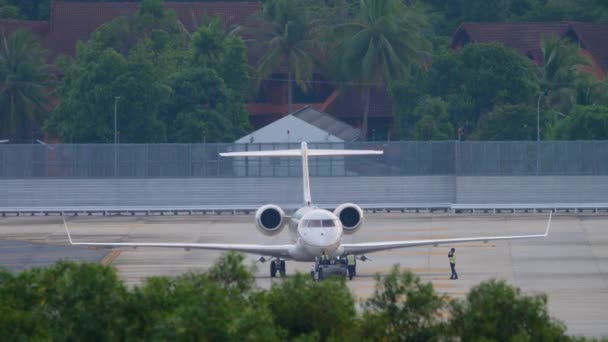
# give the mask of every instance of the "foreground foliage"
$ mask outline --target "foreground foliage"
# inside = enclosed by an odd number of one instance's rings
[[[531,341],[541,340],[562,341],[572,340],[565,332],[565,326],[548,316],[546,295],[527,296],[504,282],[494,280],[482,283],[471,290],[465,299],[450,302],[415,275],[396,266],[384,277],[377,276],[376,288],[372,296],[357,309],[356,301],[343,278],[314,283],[308,275],[298,274],[276,283],[268,290],[256,288],[252,271],[243,264],[244,256],[228,252],[206,273],[189,273],[175,278],[153,277],[140,287],[129,289],[120,281],[114,268],[95,264],[60,262],[46,269],[34,269],[15,274],[0,269],[0,329],[4,340],[169,340],[268,341],[298,340],[304,341],[348,340],[419,341],[438,340]]]

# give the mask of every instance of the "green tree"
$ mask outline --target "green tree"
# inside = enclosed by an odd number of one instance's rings
[[[449,330],[453,336],[465,341],[472,340],[519,341],[567,341],[571,339],[565,334],[565,326],[551,318],[547,311],[547,295],[536,295],[530,296],[522,295],[520,290],[507,285],[504,281],[491,280],[483,283],[471,289],[464,300],[454,301],[450,308]]]
[[[57,133],[63,141],[107,143],[113,141],[114,131],[114,103],[119,96],[117,115],[118,127],[121,142],[131,143],[154,142],[162,142],[166,140],[165,126],[158,118],[161,105],[168,99],[170,89],[160,80],[152,62],[148,59],[145,44],[139,49],[135,49],[127,59],[111,48],[105,49],[97,55],[97,51],[91,51],[85,46],[81,46],[82,58],[79,56],[75,66],[66,73],[64,84],[60,92],[61,100],[47,124],[47,128]],[[85,56],[96,53],[96,57],[89,60]]]
[[[606,20],[605,4],[603,1],[589,0],[533,0],[527,11],[517,18],[518,21],[530,22],[531,21],[543,22],[558,21],[581,21],[588,22]]]
[[[287,278],[283,283],[274,286],[260,299],[266,302],[272,313],[275,324],[286,330],[291,338],[302,338],[306,341],[306,337],[316,340],[338,339],[342,340],[355,338],[357,322],[353,296],[342,278],[320,282],[315,282],[306,274],[297,274],[293,277]]]
[[[49,96],[52,91],[52,83],[50,78],[46,61],[47,52],[41,46],[39,41],[28,31],[21,29],[15,31],[8,37],[2,35],[2,44],[0,48],[0,102],[1,106],[0,115],[0,136],[16,141],[32,138],[32,130],[38,129],[43,122],[47,113],[46,107],[49,100]]]
[[[527,59],[514,50],[497,43],[490,43],[486,44],[470,44],[463,49],[460,57],[463,69],[460,71],[465,84],[467,94],[475,101],[475,111],[472,118],[477,121],[480,115],[493,109],[495,105],[500,104],[529,102],[538,92],[538,86],[533,74],[533,66]]]
[[[544,93],[545,104],[550,108],[563,112],[568,112],[576,100],[576,85],[581,76],[579,69],[583,66],[587,66],[591,63],[586,57],[582,55],[577,45],[565,39],[560,39],[556,37],[550,37],[548,38],[543,38],[541,50],[543,54],[543,64],[537,67],[538,71],[537,73],[541,89]]]
[[[385,87],[393,81],[406,78],[411,65],[422,61],[422,52],[427,44],[424,31],[426,24],[425,17],[418,7],[411,5],[406,5],[400,0],[375,1],[369,0],[360,0],[354,17],[352,21],[336,26],[336,32],[340,41],[334,52],[340,56],[337,60],[345,78],[362,84],[363,97],[364,101],[362,130],[363,136],[367,136],[371,91],[372,87]]]
[[[186,52],[188,35],[172,10],[164,10],[164,0],[143,0],[137,13],[127,16],[118,16],[113,20],[101,26],[92,34],[88,44],[93,50],[98,51],[108,48],[112,48],[125,56],[142,41],[148,39],[153,42],[152,47],[158,58],[162,57],[163,67],[157,71],[165,74],[169,74],[177,69],[179,64],[184,63],[184,55],[172,56],[178,60],[173,61],[163,54],[171,56],[180,50]]]
[[[577,80],[576,85],[576,104],[581,105],[608,105],[608,84],[607,80],[598,80],[593,74],[582,73]]]
[[[453,139],[456,133],[452,125],[449,120],[449,116],[447,110],[447,103],[439,98],[428,98],[414,108],[413,115],[417,119],[414,125],[412,137],[416,140],[444,140]]]
[[[6,314],[0,315],[0,326],[4,338],[10,340],[34,339],[55,340],[61,339],[76,340],[115,340],[124,338],[122,326],[125,318],[123,311],[127,293],[126,289],[118,278],[114,269],[96,264],[80,264],[68,262],[60,262],[47,269],[35,269],[13,276],[7,272],[0,272],[0,304]]]
[[[121,142],[133,143],[146,142],[199,142],[230,141],[246,133],[250,128],[245,104],[248,82],[246,48],[240,37],[226,35],[217,18],[203,23],[193,35],[188,34],[177,20],[174,13],[163,9],[163,0],[145,0],[138,12],[130,16],[117,18],[113,21],[101,26],[92,36],[89,42],[79,46],[76,61],[67,71],[61,93],[61,100],[47,124],[47,128],[55,131],[64,141],[77,142],[112,142],[114,133],[113,121],[115,98],[120,97],[117,106],[118,127]]]
[[[274,285],[270,290],[253,287],[253,275],[243,264],[243,255],[228,252],[206,272],[185,274],[177,277],[152,277],[141,286],[129,289],[120,281],[114,268],[97,264],[61,262],[46,268],[36,268],[16,274],[0,269],[0,330],[5,340],[173,340],[282,341],[286,340],[313,341],[341,340],[426,341],[430,340],[565,341],[573,340],[565,334],[565,327],[548,315],[546,295],[527,296],[502,281],[487,281],[473,288],[465,299],[447,302],[445,297],[437,294],[430,283],[424,283],[416,276],[395,266],[385,277],[376,276],[376,288],[373,294],[363,305],[361,315],[357,314],[353,297],[343,278],[316,282],[306,275],[298,274]]]
[[[288,110],[291,114],[293,110],[293,85],[294,81],[302,90],[307,91],[313,73],[314,61],[312,51],[316,44],[318,35],[317,27],[319,23],[309,9],[309,1],[303,0],[268,0],[263,2],[262,17],[268,25],[266,29],[259,31],[257,39],[260,43],[267,44],[266,52],[259,61],[257,71],[262,79],[273,73],[281,65],[285,65],[287,72]]]
[[[510,104],[528,104],[536,100],[539,87],[532,63],[515,51],[496,43],[468,44],[459,52],[445,50],[435,53],[432,64],[427,70],[420,68],[413,68],[412,77],[408,80],[395,82],[391,90],[394,101],[394,113],[396,120],[396,126],[399,137],[411,139],[415,135],[413,129],[418,121],[417,134],[418,138],[448,139],[455,136],[456,128],[464,131],[466,135],[475,130],[479,135],[478,122],[488,113],[493,111],[495,107]],[[423,119],[421,113],[434,114]],[[441,101],[445,104],[442,110]]]
[[[169,133],[169,141],[188,142],[224,142],[233,141],[250,130],[245,104],[248,81],[245,46],[241,38],[226,35],[216,18],[200,26],[192,38],[191,54],[192,58],[187,64],[191,65],[175,73],[170,77],[171,96],[167,105],[163,111],[163,119],[170,128]]]
[[[244,255],[233,252],[227,252],[215,262],[211,268],[207,272],[209,276],[209,279],[217,283],[225,288],[233,288],[244,294],[250,293],[253,289],[255,280],[253,274],[255,271],[255,267],[247,268],[242,264],[245,259]]]
[[[16,19],[37,20],[48,20],[50,9],[51,0],[0,0],[0,6],[5,4],[7,6],[13,7],[15,12],[18,15],[11,17],[6,17]]]
[[[383,277],[376,276],[376,288],[371,298],[366,301],[362,322],[363,336],[375,340],[400,341],[429,341],[442,335],[440,328],[441,318],[441,310],[445,309],[446,299],[435,292],[431,283],[423,283],[420,278],[408,271],[401,271],[396,264],[389,274]]]
[[[202,100],[203,107],[217,109],[222,116],[218,119],[225,123],[221,125],[216,119],[215,127],[211,133],[210,141],[230,141],[236,139],[250,131],[249,119],[246,107],[247,96],[249,92],[249,73],[247,61],[247,49],[243,40],[231,32],[226,32],[217,17],[204,22],[198,29],[192,37],[191,50],[194,57],[191,62],[194,69],[206,68],[210,70],[220,78],[223,84],[222,89],[222,95],[223,101],[217,100],[217,106],[209,106]]]
[[[159,277],[150,278],[144,286],[134,289],[128,308],[125,313],[128,318],[127,333],[134,338],[149,340],[177,340],[280,341],[284,335],[283,331],[274,324],[272,315],[266,303],[255,301],[258,297],[253,287],[253,274],[242,264],[244,257],[240,254],[228,253],[223,256],[205,273],[189,273],[175,278]]]
[[[127,328],[130,336],[151,340],[198,340],[231,341],[242,340],[267,341],[279,341],[278,332],[272,321],[272,317],[266,306],[250,303],[238,287],[224,287],[204,274],[189,273],[173,279],[161,277],[149,279],[144,287],[135,289],[127,312],[130,324]]]
[[[508,104],[495,107],[493,111],[483,116],[471,137],[472,139],[483,140],[536,140],[537,109],[525,104],[514,105]],[[541,123],[542,125],[544,115],[545,114],[541,113]]]
[[[7,0],[0,0],[0,19],[20,19],[21,15],[20,11],[18,7],[11,4],[9,4]]]
[[[550,131],[549,135],[552,139],[563,140],[604,140],[608,139],[608,106],[575,106],[571,112],[567,117],[558,119],[555,125]]]

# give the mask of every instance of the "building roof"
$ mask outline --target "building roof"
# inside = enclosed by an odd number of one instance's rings
[[[343,119],[362,118],[362,114],[365,103],[360,89],[353,87],[349,87],[344,89],[343,89],[338,97],[332,104],[328,106],[327,110],[339,118]],[[370,90],[370,106],[368,116],[370,118],[389,118],[393,116],[392,112],[393,102],[386,86],[375,87]]]
[[[49,28],[49,21],[41,21],[19,20],[0,20],[0,32],[7,36],[11,34],[16,30],[20,28],[26,29],[30,31],[41,38],[43,38],[47,35]]]
[[[506,46],[514,49],[534,60],[537,64],[542,64],[543,60],[541,49],[543,37],[556,36],[562,38],[569,38],[578,43],[580,47],[588,51],[595,62],[602,70],[604,74],[608,71],[608,23],[551,22],[545,23],[474,23],[466,22],[461,24],[452,36],[451,48],[459,48],[470,42],[500,42]]]
[[[577,33],[579,40],[582,44],[583,48],[590,52],[597,63],[601,66],[604,73],[608,72],[608,23],[571,23],[572,30]]]
[[[360,135],[360,131],[357,129],[337,119],[329,114],[320,111],[314,108],[308,106],[291,114],[292,115],[308,123],[333,135],[347,142],[356,140]]]

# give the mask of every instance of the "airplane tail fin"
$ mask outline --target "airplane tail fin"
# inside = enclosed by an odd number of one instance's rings
[[[220,156],[229,157],[302,157],[302,163],[303,184],[304,202],[305,206],[311,206],[312,204],[310,188],[308,161],[308,156],[341,156],[364,155],[379,155],[383,154],[383,151],[373,150],[354,150],[332,149],[308,149],[307,142],[302,142],[300,149],[279,150],[259,151],[230,152],[224,153],[220,153]]]

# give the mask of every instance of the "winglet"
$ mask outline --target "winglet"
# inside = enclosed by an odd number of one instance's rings
[[[553,211],[551,211],[548,221],[545,233],[542,235],[545,237],[547,237],[549,233],[551,224],[551,222]]]
[[[68,238],[69,241],[72,246],[74,244],[71,238],[71,236],[68,228],[67,223],[65,219],[65,215],[63,212],[62,215],[64,225]]]

